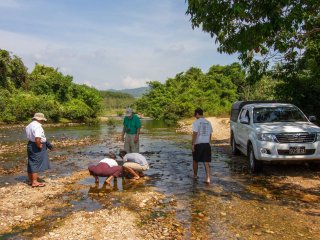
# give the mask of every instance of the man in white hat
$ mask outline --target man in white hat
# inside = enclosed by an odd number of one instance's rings
[[[131,108],[127,108],[123,122],[122,141],[124,141],[124,150],[129,153],[134,153],[132,152],[138,153],[139,151],[139,138],[141,126],[141,122],[139,117],[135,114],[133,113],[133,109]]]
[[[28,159],[28,168],[27,166],[28,176],[32,187],[42,187],[46,185],[38,181],[38,173],[50,168],[49,160],[47,150],[47,148],[52,149],[52,145],[46,139],[42,125],[47,120],[43,113],[36,113],[32,119],[33,120],[26,128],[26,133],[28,141],[27,149]]]

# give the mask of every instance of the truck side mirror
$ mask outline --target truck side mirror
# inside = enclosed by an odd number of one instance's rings
[[[309,116],[309,121],[312,122],[316,122],[317,120],[316,116]]]

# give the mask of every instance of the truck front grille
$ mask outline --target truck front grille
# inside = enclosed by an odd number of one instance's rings
[[[277,134],[276,137],[279,143],[311,143],[315,141],[316,135],[315,133],[311,133],[304,132],[300,133],[285,133]]]
[[[315,149],[306,149],[306,152],[303,154],[298,153],[296,154],[290,154],[289,151],[290,150],[281,150],[279,149],[277,150],[279,155],[312,155],[315,153]]]

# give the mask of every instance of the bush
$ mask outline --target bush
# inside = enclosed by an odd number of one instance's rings
[[[91,108],[87,106],[84,102],[78,99],[72,99],[72,100],[66,103],[63,107],[63,117],[73,120],[85,121],[83,120],[88,119],[92,118],[92,116],[93,112]]]
[[[179,119],[192,116],[195,108],[200,107],[206,112],[216,115],[230,112],[230,107],[233,102],[237,100],[238,95],[236,86],[232,81],[233,77],[228,71],[224,71],[229,67],[225,66],[212,66],[208,73],[204,73],[199,69],[195,68],[191,68],[184,73],[177,74],[174,78],[170,78],[163,84],[159,82],[155,81],[149,83],[150,91],[141,98],[137,100],[136,104],[137,110],[145,115],[158,119],[164,119],[168,124],[173,124],[179,120]]]
[[[41,95],[37,96],[31,93],[25,93],[21,91],[16,91],[9,96],[11,97],[7,97],[5,102],[6,106],[2,106],[3,110],[3,114],[1,115],[0,120],[9,123],[22,122],[28,120],[37,112],[41,112],[45,114],[46,118],[53,121],[58,121],[60,117],[60,109],[61,109],[60,105],[54,98],[54,96],[46,95]]]

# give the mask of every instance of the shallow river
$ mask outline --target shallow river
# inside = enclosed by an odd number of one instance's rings
[[[319,239],[320,210],[319,172],[311,172],[305,165],[284,165],[266,166],[264,173],[259,175],[253,176],[248,173],[245,156],[231,156],[230,146],[212,146],[213,154],[211,166],[211,178],[212,184],[208,185],[202,182],[204,178],[204,167],[199,164],[199,181],[192,181],[192,161],[190,144],[191,136],[186,134],[176,133],[175,129],[171,129],[156,121],[144,121],[140,141],[140,152],[145,155],[150,164],[150,169],[146,174],[148,180],[134,184],[128,184],[120,178],[117,184],[107,188],[101,183],[98,187],[94,183],[94,179],[89,176],[78,183],[88,186],[81,199],[74,200],[70,196],[70,202],[78,209],[91,211],[96,209],[103,208],[103,201],[97,194],[92,197],[92,193],[138,191],[146,186],[153,186],[160,192],[177,200],[176,216],[185,230],[183,239]],[[62,147],[50,153],[52,169],[45,173],[47,178],[56,178],[83,169],[89,165],[102,159],[105,153],[111,151],[118,152],[123,143],[118,140],[121,130],[120,125],[113,128],[106,125],[102,125],[94,127],[83,126],[69,127],[44,127],[47,137],[54,141],[70,140],[93,139],[92,143],[84,146]],[[12,168],[17,170],[9,174],[0,175],[0,187],[26,181],[24,170],[26,163],[26,152],[21,150],[16,153],[0,154],[0,167],[7,170]],[[0,144],[7,146],[20,142],[20,147],[24,147],[24,132],[22,128],[0,130]],[[14,232],[1,236],[16,239],[27,230],[18,229]],[[68,213],[68,209],[60,209],[52,218],[62,217]],[[31,228],[41,231],[42,226],[31,226]],[[115,205],[122,203],[118,201]]]

